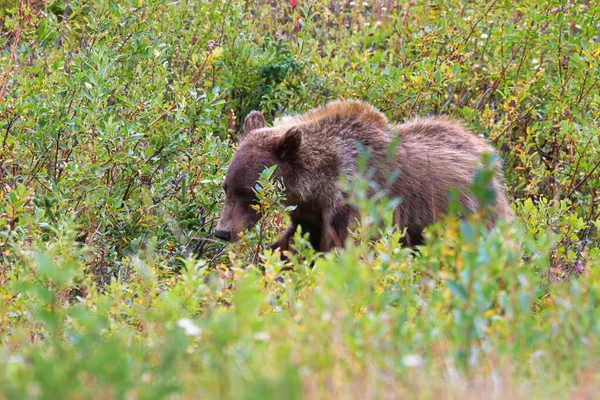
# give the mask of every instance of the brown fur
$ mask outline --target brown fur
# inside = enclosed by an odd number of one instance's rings
[[[315,250],[326,251],[335,246],[341,246],[346,237],[349,223],[358,216],[356,209],[344,202],[344,194],[339,187],[340,174],[345,173],[350,177],[356,173],[356,161],[359,154],[356,142],[372,151],[367,165],[376,171],[372,178],[388,195],[402,199],[395,213],[396,222],[401,229],[407,228],[407,244],[413,245],[421,242],[423,229],[438,220],[448,207],[447,190],[454,187],[460,191],[459,201],[468,212],[475,212],[478,208],[477,201],[468,190],[477,169],[481,168],[481,153],[494,151],[487,143],[468,132],[460,123],[441,117],[416,119],[397,126],[390,125],[384,115],[369,105],[354,100],[331,103],[300,116],[286,117],[277,126],[265,128],[263,115],[255,111],[246,118],[243,137],[229,167],[225,181],[226,200],[222,216],[217,227],[217,236],[234,240],[240,232],[254,225],[259,217],[250,207],[252,200],[251,191],[261,171],[266,167],[277,164],[276,177],[284,183],[289,204],[298,206],[291,216],[292,225],[273,246],[287,249],[289,240],[298,225],[310,234],[310,240]],[[497,218],[508,220],[513,218],[501,186],[501,164],[496,163],[496,177],[492,182],[498,193],[494,214],[489,220],[488,226],[493,227]],[[400,140],[394,158],[391,162],[386,159],[386,150],[395,136]],[[386,180],[395,170],[399,170],[399,177],[390,185]]]
[[[324,107],[309,110],[305,115],[287,116],[282,119],[282,124],[314,122],[334,116],[342,118],[355,119],[360,120],[369,125],[385,130],[389,129],[389,124],[387,118],[380,112],[372,106],[358,101],[334,101],[329,103]]]

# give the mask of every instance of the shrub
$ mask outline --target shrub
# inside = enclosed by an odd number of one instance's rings
[[[600,288],[598,284],[600,164],[597,19],[600,9],[596,2],[524,1],[361,2],[321,1],[241,2],[165,1],[89,2],[75,0],[66,2],[0,2],[0,91],[0,381],[0,398],[168,397],[255,398],[308,397],[483,397],[563,397],[596,393]],[[461,219],[453,212],[426,231],[426,244],[414,251],[397,245],[403,234],[394,227],[389,214],[398,199],[364,197],[364,188],[371,185],[368,172],[344,184],[363,217],[345,247],[325,255],[315,253],[305,235],[297,231],[287,262],[266,247],[288,221],[281,189],[266,170],[256,188],[265,218],[236,245],[226,247],[211,237],[222,202],[221,185],[245,113],[260,108],[270,122],[286,113],[300,112],[336,98],[358,98],[374,104],[398,123],[418,115],[446,114],[462,120],[498,148],[505,164],[506,184],[518,220],[489,231],[485,226],[486,204],[495,194],[486,190],[486,169],[478,175],[472,190],[485,205],[479,213]]]

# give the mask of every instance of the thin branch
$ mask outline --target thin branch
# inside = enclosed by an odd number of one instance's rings
[[[222,246],[217,252],[211,259],[207,264],[207,268],[209,266],[225,252],[226,246],[227,245],[222,245]]]
[[[497,78],[492,85],[492,87],[487,90],[481,98],[477,106],[477,110],[481,110],[486,102],[495,92],[499,85],[501,81],[505,79],[506,73],[507,70],[517,54],[523,46],[522,42],[515,48],[511,54],[507,63],[503,67],[501,71],[500,77]]]
[[[468,35],[463,40],[459,45],[453,47],[453,48],[445,58],[444,61],[447,61],[461,45],[466,44],[474,33],[480,22],[488,15],[491,10],[496,4],[499,0],[494,0],[490,5],[480,17],[473,25]]]
[[[117,51],[117,54],[119,54],[124,46],[129,40],[136,32],[137,31],[133,30],[132,31],[122,42],[120,46]],[[145,24],[148,20],[158,9],[159,8],[156,8],[150,12],[143,20],[142,22],[137,25],[141,26]]]
[[[19,25],[15,33],[15,37],[11,49],[11,54],[9,58],[8,67],[5,73],[3,82],[2,87],[0,91],[0,103],[2,103],[7,87],[10,74],[12,70],[13,59],[15,58],[16,51],[19,41],[21,33],[24,27],[25,21],[23,14],[23,0],[19,0],[19,12],[20,20]]]
[[[595,165],[577,185],[567,194],[567,197],[569,197],[585,183],[592,175],[600,165],[600,161],[598,161]]]
[[[190,83],[190,87],[179,99],[175,101],[170,105],[166,111],[165,111],[148,125],[148,129],[154,125],[158,122],[166,117],[176,106],[180,101],[188,97],[192,90],[195,84],[201,76],[207,64],[210,57],[214,50],[218,46],[214,46],[209,48],[208,52],[200,68],[196,73]],[[222,40],[224,36],[226,23],[224,19],[223,21],[219,38],[217,42],[219,46],[222,44]],[[226,15],[228,10],[231,3],[231,0],[224,6],[223,15]]]
[[[222,243],[222,242],[217,240],[206,237],[205,238],[199,237],[194,237],[196,236],[192,237],[189,239],[196,241],[202,241],[216,243]]]
[[[8,122],[6,129],[5,134],[2,145],[2,149],[4,150],[6,146],[7,140],[11,129],[15,122],[20,116],[18,115],[14,117]]]
[[[509,125],[499,134],[495,137],[491,139],[493,143],[496,143],[500,137],[502,137],[507,131],[513,127],[515,123],[519,121],[529,114],[536,106],[537,104],[533,103],[535,104],[532,105],[526,110],[509,123]],[[541,98],[544,98],[549,91],[551,89],[549,88],[542,94]]]
[[[591,135],[589,140],[588,140],[581,153],[577,152],[579,157],[578,156],[577,162],[575,166],[575,170],[571,178],[570,182],[568,186],[569,188],[573,187],[573,184],[577,175],[579,171],[580,162],[586,152],[594,137]]]

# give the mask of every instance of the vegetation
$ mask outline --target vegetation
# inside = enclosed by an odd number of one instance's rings
[[[600,389],[600,156],[600,3],[586,0],[398,1],[165,1],[59,0],[53,1],[0,1],[0,342],[0,398],[360,398],[437,397],[558,398],[591,396]],[[357,98],[372,103],[397,122],[421,115],[445,114],[458,118],[495,145],[505,161],[506,185],[518,220],[489,233],[484,226],[485,209],[463,222],[452,215],[427,230],[427,244],[415,252],[397,246],[401,235],[388,220],[393,200],[361,196],[368,178],[348,182],[351,196],[366,216],[343,251],[316,255],[302,234],[295,235],[295,251],[286,262],[264,247],[283,227],[287,218],[280,189],[266,170],[257,189],[266,218],[237,245],[226,247],[210,237],[223,200],[221,185],[244,115],[259,108],[271,121],[285,113],[301,112],[335,98]],[[487,176],[484,170],[473,188],[479,194]]]

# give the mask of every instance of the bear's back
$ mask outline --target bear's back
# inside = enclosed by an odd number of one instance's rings
[[[474,135],[459,122],[439,115],[438,117],[416,118],[394,127],[395,134],[400,138],[400,142],[411,143],[420,143],[420,146],[438,150],[442,149],[464,153],[469,153],[475,155],[479,155],[483,152],[494,152],[493,148],[484,140]]]
[[[372,106],[368,104],[355,100],[343,100],[330,102],[323,106],[310,110],[302,115],[293,115],[285,116],[279,120],[276,126],[303,126],[307,127],[316,126],[323,126],[329,124],[348,124],[354,122],[359,123],[365,126],[373,129],[386,130],[390,130],[390,125],[385,115]]]

